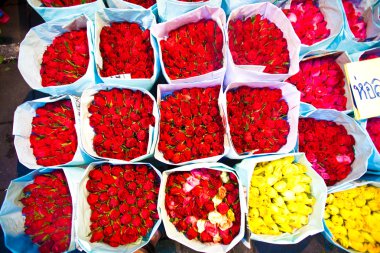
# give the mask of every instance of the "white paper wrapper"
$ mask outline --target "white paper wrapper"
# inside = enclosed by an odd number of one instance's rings
[[[266,156],[250,158],[245,159],[234,167],[236,169],[239,176],[244,179],[242,182],[247,189],[247,205],[249,209],[249,195],[250,183],[254,170],[258,163],[277,160],[286,157],[293,156],[295,157],[295,161],[306,166],[307,170],[306,174],[312,179],[311,186],[311,193],[316,200],[316,201],[313,207],[313,211],[309,216],[309,223],[291,234],[287,233],[284,233],[280,235],[260,235],[251,233],[251,239],[273,244],[295,244],[301,241],[307,237],[318,233],[324,230],[322,222],[326,200],[327,190],[326,186],[323,180],[312,168],[304,153],[292,153],[294,154],[289,154]]]
[[[270,3],[266,2],[267,3],[260,3],[243,6],[234,10],[230,15],[227,24],[226,33],[228,38],[228,27],[231,21],[241,18],[250,17],[260,14],[265,18],[274,23],[283,33],[283,37],[287,40],[290,62],[289,71],[285,74],[271,74],[263,72],[265,67],[261,65],[236,65],[233,60],[229,47],[227,45],[227,63],[228,61],[226,76],[224,82],[225,86],[233,82],[271,81],[282,81],[295,74],[299,71],[299,56],[301,43],[290,22],[286,17],[282,10]]]
[[[235,237],[229,245],[218,244],[212,243],[203,243],[197,240],[189,240],[183,233],[179,232],[171,222],[166,210],[165,205],[165,192],[167,180],[168,177],[171,173],[179,171],[190,171],[194,169],[204,168],[235,173],[233,169],[221,163],[200,163],[196,164],[188,165],[169,170],[163,172],[163,175],[159,194],[158,203],[159,215],[163,222],[167,236],[171,239],[176,241],[196,251],[203,252],[211,253],[220,252],[226,252],[230,250],[242,240],[244,236],[245,224],[245,215],[247,211],[246,208],[245,198],[243,188],[241,182],[241,178],[238,177],[239,187],[239,197],[241,209],[241,223],[240,230],[239,234]]]
[[[150,29],[151,26],[156,23],[155,17],[152,12],[141,7],[143,9],[105,9],[101,12],[97,12],[95,16],[95,30],[94,49],[96,68],[97,75],[105,82],[110,82],[126,86],[143,88],[148,90],[152,88],[158,76],[160,70],[160,66],[158,52],[158,48],[155,40],[152,35],[150,35],[151,43],[154,53],[154,70],[152,78],[131,78],[130,74],[119,75],[110,77],[102,77],[100,74],[100,70],[103,66],[103,60],[100,51],[100,36],[102,28],[106,26],[110,26],[112,22],[127,22],[136,23],[145,30],[146,29]]]
[[[343,113],[333,110],[320,109],[306,115],[306,116],[300,118],[313,118],[317,120],[323,120],[332,121],[336,123],[345,127],[348,134],[353,136],[355,140],[354,150],[355,154],[355,159],[351,165],[352,170],[345,179],[338,182],[334,185],[328,187],[328,193],[332,192],[335,189],[340,187],[359,178],[365,174],[367,170],[368,160],[372,152],[372,148],[370,143],[365,133],[355,120]]]
[[[226,18],[225,14],[221,8],[213,8],[205,6],[192,11],[185,14],[170,21],[163,23],[157,24],[152,26],[151,32],[157,40],[159,49],[160,63],[162,67],[162,72],[165,78],[169,84],[193,83],[197,82],[208,81],[213,80],[217,82],[222,82],[225,74],[227,65],[226,54],[227,47],[224,43],[223,50],[224,62],[222,68],[218,70],[198,76],[174,80],[170,79],[166,72],[164,64],[162,58],[162,50],[160,46],[160,41],[165,40],[168,36],[169,32],[182,26],[188,24],[193,23],[199,21],[203,19],[209,19],[214,20],[222,31],[224,39],[226,38],[225,32]]]
[[[204,82],[194,84],[185,84],[171,85],[159,84],[157,88],[157,102],[159,108],[162,99],[171,94],[175,91],[180,90],[186,88],[205,88],[210,87],[221,86],[221,85],[220,82],[212,81]],[[227,135],[227,131],[224,135],[224,153],[220,155],[211,157],[198,159],[180,163],[176,164],[169,161],[165,159],[163,153],[158,150],[158,146],[159,140],[157,142],[155,149],[154,155],[155,159],[167,164],[172,165],[177,165],[177,166],[194,163],[217,162],[219,160],[229,152],[229,144]],[[227,121],[225,113],[222,106],[220,102],[223,92],[221,87],[219,96],[218,101],[219,99],[219,109],[221,117],[223,122],[224,128],[226,128],[226,123]],[[158,140],[159,138],[159,131],[158,133]]]
[[[207,6],[217,8],[217,7],[221,7],[222,1],[223,0],[209,0],[197,2],[188,2],[177,0],[157,0],[157,7],[160,20],[160,22],[164,22],[175,18],[188,12],[203,6]]]
[[[371,185],[379,188],[380,186],[380,182],[372,181],[364,181],[360,180],[358,181],[352,182],[347,184],[343,187],[335,190],[333,192],[329,192],[332,193],[339,192],[355,188],[366,185]],[[323,236],[331,243],[337,247],[347,252],[354,253],[361,253],[358,251],[354,250],[345,248],[338,243],[333,240],[333,236],[331,232],[326,225],[324,221],[324,225],[325,229],[323,233]]]
[[[306,55],[301,61],[301,62],[313,59],[318,58],[329,56],[333,56],[337,57],[335,61],[339,66],[343,72],[344,73],[345,73],[344,66],[346,63],[350,63],[351,61],[349,57],[346,52],[338,51],[334,51],[334,52],[322,50],[317,50],[319,51],[313,51]],[[346,78],[344,78],[344,83],[345,81],[344,87],[345,93],[344,95],[347,99],[346,106],[346,110],[341,112],[347,114],[353,112],[353,106],[352,97],[349,90],[349,85],[347,82]],[[304,115],[318,109],[319,108],[317,108],[311,104],[307,103],[301,101],[301,105],[300,110],[302,115]]]
[[[96,11],[105,7],[102,0],[98,0],[94,2],[90,3],[84,4],[68,7],[45,7],[40,0],[27,0],[28,4],[46,21],[50,21],[55,19],[62,18],[66,17],[70,15],[77,15],[84,14],[93,19]]]
[[[365,55],[373,53],[379,55],[380,58],[380,47],[377,47],[375,48],[364,51],[357,52],[350,55],[351,60],[354,62],[359,61],[362,56]]]
[[[43,169],[39,170],[36,170],[22,177],[12,180],[7,190],[6,196],[0,211],[0,223],[5,236],[5,244],[7,248],[13,252],[17,252],[38,253],[38,245],[33,243],[28,235],[24,234],[24,222],[25,218],[22,214],[22,210],[23,206],[21,202],[23,188],[33,182],[36,175],[44,174],[52,172],[55,169]],[[75,249],[75,228],[74,224],[75,220],[75,211],[77,199],[77,185],[84,171],[83,169],[73,167],[64,169],[64,170],[70,191],[72,199],[73,212],[72,219],[72,228],[70,246],[68,251],[71,251]]]
[[[128,89],[134,91],[138,90],[148,95],[153,101],[153,111],[152,113],[155,118],[155,127],[150,127],[149,134],[147,151],[146,155],[141,156],[131,160],[128,162],[133,162],[140,161],[149,157],[153,155],[155,145],[157,140],[158,134],[158,130],[159,114],[157,104],[155,98],[147,91],[143,89],[139,88],[125,87],[115,84],[102,84],[102,87],[97,88],[93,89],[88,89],[84,91],[81,98],[80,113],[81,128],[80,126],[81,139],[83,147],[85,152],[91,156],[99,159],[103,159],[116,162],[122,160],[98,156],[93,147],[93,140],[95,133],[93,129],[90,124],[90,119],[91,113],[89,113],[88,109],[93,100],[96,93],[101,90],[110,90],[114,88],[123,89]]]
[[[287,137],[287,142],[278,152],[274,153],[266,153],[256,154],[261,156],[263,155],[281,153],[289,153],[294,149],[297,142],[298,128],[298,120],[300,105],[300,93],[294,86],[289,83],[281,82],[252,82],[250,83],[231,83],[226,89],[225,93],[221,98],[223,109],[226,115],[227,119],[226,129],[230,146],[231,147],[227,156],[228,158],[235,159],[243,159],[250,156],[255,155],[255,154],[251,152],[247,154],[243,155],[239,155],[234,148],[233,143],[231,138],[230,127],[228,121],[228,116],[226,96],[229,91],[237,88],[243,86],[247,86],[253,88],[262,88],[281,89],[283,98],[288,104],[289,110],[287,118],[290,128],[289,133]]]
[[[80,142],[79,119],[79,98],[77,97],[65,95],[58,97],[48,97],[26,102],[23,104],[17,107],[14,116],[13,135],[15,135],[14,142],[15,148],[20,162],[27,167],[31,169],[36,169],[46,167],[37,164],[30,141],[30,136],[32,132],[32,123],[33,119],[36,115],[36,109],[45,105],[45,104],[62,100],[70,99],[73,107],[75,119],[75,127],[77,136],[78,144],[76,152],[73,158],[70,162],[63,164],[59,164],[49,167],[82,165],[87,163],[91,160],[84,152],[81,147]]]
[[[70,16],[61,19],[57,19],[40,25],[33,28],[29,31],[23,41],[21,41],[18,62],[18,68],[23,77],[32,89],[52,95],[60,95],[65,94],[80,95],[83,90],[87,87],[94,86],[94,60],[92,52],[93,50],[92,34],[93,24],[89,19],[84,16]],[[89,50],[89,63],[86,74],[73,83],[64,85],[45,87],[42,86],[42,79],[40,73],[43,54],[56,37],[69,31],[81,29],[87,27],[87,34]]]
[[[86,187],[87,182],[89,179],[88,174],[97,166],[102,164],[106,164],[109,162],[94,162],[89,165],[85,171],[80,181],[78,188],[78,203],[76,217],[77,215],[77,243],[84,251],[89,252],[95,253],[96,252],[107,253],[109,252],[130,253],[134,252],[148,243],[151,239],[161,223],[161,219],[157,220],[149,235],[149,240],[138,240],[137,242],[121,246],[116,247],[112,247],[108,244],[97,242],[92,244],[90,241],[91,236],[88,235],[91,233],[90,226],[91,222],[90,220],[91,214],[91,210],[87,200],[89,193]],[[135,165],[143,164],[148,166],[155,171],[162,182],[162,176],[160,172],[155,168],[151,165],[146,163],[132,163]],[[110,164],[115,165],[122,165],[133,164],[126,162],[110,162]]]

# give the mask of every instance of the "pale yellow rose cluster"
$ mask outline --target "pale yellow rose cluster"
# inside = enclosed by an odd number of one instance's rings
[[[283,233],[292,233],[296,230],[308,224],[309,215],[312,213],[315,199],[311,194],[311,178],[305,174],[307,168],[305,165],[294,162],[294,157],[289,156],[275,161],[260,163],[255,167],[251,181],[249,192],[249,210],[248,221],[250,230],[255,234],[274,235],[279,235]]]
[[[328,196],[324,216],[325,222],[333,236],[333,240],[343,246],[344,248],[351,249],[361,252],[380,253],[380,189],[376,187],[366,185],[360,187],[327,195]]]

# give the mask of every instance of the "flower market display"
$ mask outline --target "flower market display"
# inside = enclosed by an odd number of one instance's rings
[[[34,243],[39,244],[39,252],[64,252],[69,249],[72,223],[72,200],[65,175],[62,170],[57,170],[52,173],[37,175],[32,183],[23,188],[23,196],[20,200],[23,206],[22,213],[25,217],[25,234],[29,235]]]
[[[137,23],[122,22],[120,23],[113,23],[109,26],[103,27],[100,34],[100,50],[103,61],[103,66],[100,72],[101,76],[105,77],[119,75],[130,74],[131,78],[150,78],[153,76],[154,66],[154,59],[153,50],[150,39],[150,33],[149,29],[142,30]]]
[[[354,188],[333,193],[328,195],[324,216],[324,220],[333,241],[337,243],[346,250],[355,250],[355,252],[365,252],[374,253],[380,251],[380,230],[378,226],[380,219],[380,203],[379,199],[380,195],[380,189],[373,185],[368,184]]]
[[[230,244],[240,231],[241,213],[239,195],[239,185],[235,173],[204,168],[198,168],[190,171],[178,171],[170,173],[167,179],[165,190],[165,207],[171,223],[173,223],[178,232],[183,233],[190,240],[198,240],[204,243],[220,243],[226,245]]]
[[[224,60],[223,55],[223,49],[224,41],[223,32],[215,21],[202,19],[202,20],[182,26],[169,32],[167,39],[160,41],[163,62],[165,70],[170,79],[180,79],[202,75],[222,68]]]
[[[90,228],[91,232],[90,239],[90,243],[99,242],[107,244],[113,247],[135,243],[148,235],[159,218],[157,211],[157,201],[160,179],[156,173],[146,165],[142,164],[136,165],[117,165],[103,164],[94,167],[89,173],[86,188],[88,192],[87,201],[91,211],[90,219],[91,223]]]
[[[241,19],[231,20],[228,27],[229,47],[235,64],[240,65],[261,65],[265,66],[264,72],[276,74],[279,73],[288,73],[290,62],[287,42],[283,35],[283,32],[272,22],[258,14],[243,20]],[[276,41],[276,43],[271,43],[272,41]]]
[[[45,104],[45,106],[36,109],[36,115],[32,121],[32,132],[30,137],[30,141],[37,164],[45,166],[59,165],[67,163],[72,160],[76,152],[78,143],[75,125],[75,117],[73,107],[70,100],[61,100],[59,101]]]
[[[323,15],[319,9],[312,0],[293,0],[289,9],[284,10],[285,14],[291,22],[294,28],[302,43],[306,45],[311,45],[329,37],[331,31],[327,27],[327,23]]]
[[[154,251],[158,240],[157,252],[170,251],[169,245],[160,250],[160,243],[179,243],[193,251],[211,253],[236,251],[244,253],[240,246],[253,246],[265,253],[270,243],[280,251],[304,252],[304,239],[322,233],[325,241],[318,240],[316,251],[334,251],[339,248],[351,253],[380,253],[380,205],[379,201],[380,163],[380,108],[371,107],[373,118],[365,118],[354,95],[363,91],[367,100],[376,101],[380,96],[378,90],[378,76],[355,87],[348,64],[377,64],[380,45],[379,2],[342,0],[323,1],[312,0],[262,1],[240,0],[119,0],[26,0],[47,21],[31,29],[20,44],[18,67],[27,84],[34,90],[15,111],[13,122],[14,145],[20,164],[19,177],[10,182],[0,212],[0,225],[4,232],[4,245],[12,252],[67,252],[78,250],[88,253]],[[336,248],[325,247],[326,240]]]
[[[301,62],[300,65],[300,71],[295,75],[288,79],[287,81],[295,85],[301,92],[301,102],[312,104],[315,108],[326,109],[335,109],[341,111],[347,110],[347,100],[345,87],[346,85],[344,72],[337,62],[338,55],[328,55],[321,57],[308,59]]]
[[[331,186],[341,180],[345,179],[352,170],[351,165],[355,159],[355,152],[354,148],[355,140],[353,136],[347,133],[347,131],[345,127],[332,121],[322,120],[318,120],[311,118],[301,118],[299,122],[299,151],[305,153],[313,168],[326,182],[327,186]]]
[[[50,46],[49,45],[43,55],[40,74],[42,79],[42,87],[52,86],[70,84],[76,81],[86,73],[89,61],[89,53],[87,33],[86,29],[80,29],[82,30],[71,31],[63,34],[55,38]]]
[[[89,123],[95,133],[92,141],[93,149],[99,157],[103,157],[129,161],[144,155],[148,154],[148,147],[152,132],[151,128],[155,126],[156,119],[153,113],[155,101],[148,95],[138,90],[122,89],[114,88],[109,90],[100,90],[94,94],[93,99],[88,108],[89,115]]]
[[[230,132],[233,145],[237,153],[251,152],[256,154],[276,152],[286,143],[290,128],[287,118],[289,107],[283,97],[281,89],[259,88],[253,88],[246,86],[242,86],[234,90],[227,91],[227,113],[230,126]]]
[[[306,166],[302,164],[294,162],[294,157],[289,156],[278,160],[267,162],[259,163],[254,169],[250,184],[248,206],[249,204],[248,217],[248,225],[253,234],[275,235],[279,235],[283,233],[294,233],[294,231],[308,224],[309,220],[309,216],[313,211],[313,207],[315,200],[311,193],[311,178],[305,174],[306,170]]]

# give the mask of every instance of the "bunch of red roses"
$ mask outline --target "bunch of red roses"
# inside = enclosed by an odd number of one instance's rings
[[[323,178],[328,186],[330,186],[347,177],[351,170],[351,165],[355,158],[354,146],[355,140],[352,136],[348,134],[344,126],[336,124],[335,122],[323,120],[318,120],[311,118],[302,118],[299,122],[299,151],[305,153],[308,160],[312,165],[313,169]]]
[[[259,88],[253,88],[246,86],[242,86],[236,89],[227,91],[227,113],[231,137],[235,149],[238,154],[246,152],[253,152],[257,154],[262,153],[269,153],[278,151],[282,146],[286,144],[290,128],[289,124],[286,119],[289,110],[288,105],[283,98],[281,89]]]
[[[234,63],[238,65],[261,65],[265,66],[264,72],[276,74],[287,73],[289,69],[290,61],[287,41],[283,36],[283,32],[273,23],[259,14],[245,20],[237,19],[230,22],[228,28],[229,44],[229,48],[231,52]]]
[[[362,15],[358,10],[357,12],[354,5],[351,1],[347,0],[343,0],[343,5],[347,18],[349,25],[350,28],[355,37],[356,38],[360,41],[364,41],[366,38],[366,28],[367,24],[364,21]]]
[[[90,172],[86,187],[89,193],[87,201],[91,209],[90,224],[91,234],[90,242],[102,242],[108,244],[113,247],[116,247],[136,242],[139,238],[147,236],[158,219],[157,205],[157,201],[160,179],[156,173],[145,165],[116,165],[104,164],[94,168]]]
[[[378,58],[380,57],[380,53],[363,53],[360,57],[359,61],[374,59]]]
[[[139,5],[145,8],[149,8],[155,4],[156,4],[156,0],[124,0],[124,1]]]
[[[67,7],[79,5],[89,3],[96,1],[97,0],[41,0],[41,2],[44,6],[49,7]]]
[[[169,32],[167,40],[161,40],[160,43],[162,54],[162,58],[167,75],[172,79],[179,79],[202,75],[219,69],[223,67],[223,48],[224,40],[222,31],[214,20],[201,20],[197,22],[184,25]]]
[[[123,160],[131,160],[140,156],[147,154],[149,138],[149,127],[155,125],[155,118],[153,114],[153,110],[154,102],[150,96],[138,90],[134,91],[127,89],[114,89],[108,90],[101,90],[96,93],[92,102],[88,109],[91,114],[90,119],[90,124],[93,128],[95,133],[93,140],[93,146],[95,151],[99,156]]]
[[[24,197],[20,200],[24,206],[21,213],[25,216],[25,234],[29,235],[34,243],[38,244],[40,253],[63,252],[68,250],[70,244],[72,220],[72,201],[66,178],[62,170],[57,170],[50,173],[35,176],[33,183],[26,186],[23,190]]]
[[[370,118],[369,120],[368,118],[366,129],[368,132],[378,152],[380,152],[380,118]]]
[[[174,224],[178,231],[184,233],[189,240],[197,239],[203,242],[212,242],[216,243],[229,244],[240,231],[241,212],[240,208],[239,189],[237,178],[233,173],[203,168],[204,169],[195,169],[189,172],[174,172],[169,175],[166,185],[165,193],[165,207],[171,222]]]
[[[185,88],[174,92],[161,101],[160,108],[161,117],[160,124],[160,133],[158,146],[158,150],[162,152],[165,159],[175,163],[179,163],[192,160],[220,155],[224,153],[224,136],[225,132],[218,104],[220,86],[205,88]]]
[[[30,137],[30,141],[37,164],[45,166],[50,166],[64,164],[72,160],[77,150],[77,136],[75,126],[75,118],[71,100],[61,100],[52,103],[48,103],[41,107],[36,109],[36,115],[32,121],[32,128]]]
[[[335,109],[341,111],[346,110],[347,97],[345,95],[345,75],[337,62],[335,56],[326,56],[307,60],[300,63],[300,71],[295,75],[288,79],[288,82],[294,84],[301,93],[301,101],[307,103],[311,104],[317,108],[326,109]]]
[[[42,60],[40,73],[42,80],[42,85],[43,87],[64,85],[73,83],[83,76],[87,70],[89,62],[89,50],[88,46],[87,33],[86,29],[82,29],[64,33],[54,39],[51,45],[49,45],[43,55]]]
[[[313,2],[313,0],[293,0],[291,4],[290,9],[284,9],[283,11],[290,21],[296,33],[300,39],[303,44],[307,45],[311,45],[322,40],[326,38],[330,35],[330,29],[327,28],[327,23],[325,20],[323,15],[317,6]]]
[[[147,28],[144,32],[136,23],[123,22],[121,23],[113,23],[109,26],[103,27],[100,34],[100,43],[99,45],[101,54],[103,61],[103,67],[100,72],[104,77],[122,74],[130,74],[132,78],[150,78],[153,76],[154,64],[154,59],[153,48],[150,39],[150,32]]]

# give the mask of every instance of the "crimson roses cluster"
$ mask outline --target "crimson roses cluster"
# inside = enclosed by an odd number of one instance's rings
[[[231,20],[228,27],[229,44],[229,48],[231,52],[234,63],[238,65],[261,65],[265,66],[264,72],[275,74],[288,73],[290,62],[287,40],[283,36],[283,32],[273,23],[259,14],[258,14],[250,18],[242,19]]]
[[[161,101],[160,108],[161,117],[160,124],[160,133],[159,137],[158,150],[163,153],[164,158],[174,163],[179,163],[197,159],[215,156],[223,154],[224,150],[224,136],[225,132],[219,108],[218,101],[220,86],[205,88],[185,88],[174,92]]]
[[[36,109],[36,115],[32,121],[32,129],[30,137],[30,141],[37,164],[45,166],[50,166],[64,164],[70,162],[73,158],[77,149],[77,136],[75,126],[75,117],[71,101],[69,100],[61,100],[52,103],[48,103],[41,107]]]
[[[156,4],[156,0],[124,0],[124,1],[139,5],[145,8],[149,8],[155,4]]]
[[[64,85],[73,83],[83,76],[87,70],[89,62],[89,52],[87,34],[86,29],[80,29],[64,33],[54,39],[51,45],[49,45],[43,55],[40,72],[42,80],[42,85],[43,87]]]
[[[227,91],[227,113],[231,137],[235,149],[238,154],[249,152],[254,152],[255,154],[276,152],[286,143],[290,128],[289,124],[286,119],[289,110],[288,105],[282,97],[282,93],[281,89],[260,88],[254,88],[243,86],[236,89]]]
[[[134,91],[127,89],[115,89],[109,90],[102,90],[94,95],[94,99],[88,109],[91,114],[90,119],[90,124],[93,128],[95,133],[93,140],[93,146],[95,151],[99,156],[123,160],[131,160],[140,156],[147,154],[148,143],[149,139],[149,127],[155,125],[155,118],[153,114],[153,110],[154,102],[150,96],[139,91]]]
[[[89,3],[97,1],[95,0],[41,0],[41,2],[44,6],[49,7],[67,7],[79,5]]]
[[[312,165],[313,169],[325,180],[327,186],[331,186],[341,180],[345,179],[351,171],[351,165],[355,158],[354,146],[355,140],[352,136],[348,134],[345,127],[334,122],[323,120],[318,120],[311,118],[304,118],[299,120],[299,151],[305,153],[308,160]]]
[[[335,109],[341,111],[346,110],[347,97],[345,95],[345,77],[343,72],[336,60],[336,56],[326,56],[324,57],[316,58],[300,62],[300,71],[295,75],[288,79],[290,83],[294,84],[301,93],[301,101],[307,103],[311,104],[317,108],[326,109]]]
[[[222,31],[214,20],[201,20],[197,22],[184,25],[169,32],[168,38],[165,40],[161,40],[160,43],[162,54],[162,58],[167,75],[172,79],[179,79],[202,75],[219,69],[223,67],[223,48],[224,40]]]
[[[326,38],[330,35],[330,29],[327,28],[327,23],[325,20],[323,15],[317,6],[313,2],[313,0],[293,0],[291,3],[290,9],[284,9],[283,11],[290,21],[296,33],[300,39],[303,44],[307,45],[311,45],[322,40]]]
[[[165,207],[171,221],[175,226],[179,232],[183,232],[189,240],[197,239],[202,242],[212,242],[216,243],[229,244],[240,231],[241,213],[239,195],[239,186],[236,176],[232,173],[209,169],[195,169],[189,172],[174,172],[169,175],[167,180],[165,192]]]
[[[370,118],[369,120],[368,118],[366,129],[368,132],[378,152],[380,152],[380,118]]]
[[[132,78],[150,78],[153,76],[154,64],[154,59],[153,48],[150,39],[150,32],[147,28],[144,32],[137,23],[132,23],[124,22],[122,23],[113,23],[109,26],[103,27],[100,34],[100,50],[103,61],[103,67],[100,72],[104,77],[122,74],[130,74]]]
[[[158,175],[146,165],[115,165],[103,164],[90,171],[86,187],[89,192],[87,201],[91,209],[91,223],[90,227],[91,231],[91,242],[102,242],[108,244],[113,247],[129,244],[137,241],[139,238],[147,236],[158,219],[157,204],[158,191],[160,182]]]
[[[25,234],[29,235],[34,243],[38,244],[40,253],[47,253],[56,252],[58,253],[68,251],[71,237],[72,215],[72,201],[66,178],[62,170],[56,170],[51,173],[35,176],[33,183],[26,186],[23,190],[23,196],[20,201],[24,206],[21,213],[25,216]]]
[[[354,5],[351,1],[347,0],[343,0],[343,5],[349,25],[350,29],[356,38],[360,41],[364,41],[367,37],[366,32],[366,28],[367,24],[365,23],[361,13],[358,10],[357,12]]]

